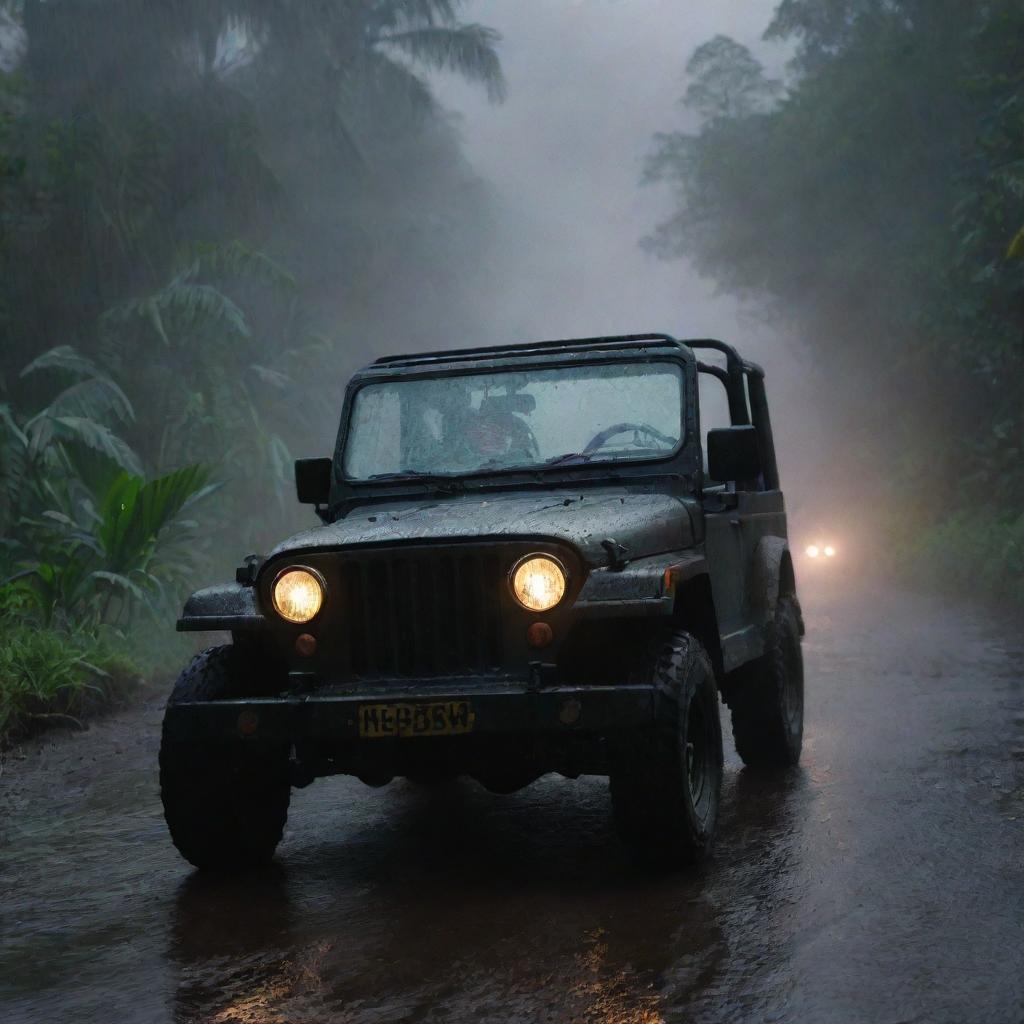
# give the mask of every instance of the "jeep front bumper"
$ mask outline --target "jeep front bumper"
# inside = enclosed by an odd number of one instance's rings
[[[178,741],[258,740],[280,742],[364,742],[368,744],[407,739],[419,745],[436,736],[500,736],[544,739],[557,742],[560,737],[601,738],[643,729],[653,721],[656,693],[650,685],[528,687],[524,685],[489,685],[475,680],[462,680],[412,687],[382,686],[341,693],[316,693],[286,697],[181,703],[167,707],[164,735]]]

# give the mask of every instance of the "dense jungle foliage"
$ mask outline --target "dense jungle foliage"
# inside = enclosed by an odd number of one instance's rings
[[[702,119],[699,132],[661,134],[648,163],[649,179],[669,182],[678,194],[677,212],[646,243],[666,259],[685,255],[726,290],[768,305],[805,343],[817,372],[807,383],[829,399],[844,460],[833,471],[832,486],[872,517],[876,501],[887,509],[903,560],[939,583],[1024,602],[1024,59],[1024,7],[1016,0],[782,0],[767,35],[796,47],[785,83],[772,79],[747,49],[724,36],[708,41],[691,56],[685,105]]]
[[[305,522],[293,501],[292,458],[329,452],[343,385],[352,369],[382,346],[437,345],[472,324],[472,302],[461,312],[452,296],[471,295],[487,216],[487,198],[462,161],[455,133],[422,73],[441,68],[477,83],[497,102],[505,89],[491,29],[459,20],[460,0],[338,0],[317,4],[279,0],[10,0],[0,6],[0,471],[0,674],[0,727],[46,711],[73,714],[84,692],[128,673],[123,654],[153,656],[142,639],[168,634],[186,576],[192,584],[224,574],[237,560]]]

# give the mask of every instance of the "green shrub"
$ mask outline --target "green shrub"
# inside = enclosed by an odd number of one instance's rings
[[[972,596],[989,598],[1024,606],[1024,514],[1014,517],[1002,517],[993,513],[982,513],[974,510],[957,512],[922,531],[909,549],[909,564],[929,583],[948,589],[954,588]]]
[[[0,588],[0,739],[27,734],[49,724],[79,724],[83,716],[118,703],[139,684],[139,671],[135,664],[119,647],[122,638],[105,634],[95,635],[82,630],[43,628],[15,613],[19,598],[8,588]]]

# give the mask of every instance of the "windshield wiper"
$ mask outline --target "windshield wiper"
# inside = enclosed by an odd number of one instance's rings
[[[583,463],[589,462],[593,457],[594,453],[580,452],[571,452],[549,458],[545,460],[545,465],[549,466],[563,464],[576,461]]]
[[[413,470],[404,470],[401,471],[373,474],[366,478],[369,480],[388,480],[408,478],[414,478],[435,477],[435,475],[425,471]]]
[[[403,471],[373,474],[366,478],[369,481],[399,481],[405,479],[414,480],[418,482],[427,482],[441,492],[460,493],[466,489],[464,483],[459,479],[418,470],[407,470]]]

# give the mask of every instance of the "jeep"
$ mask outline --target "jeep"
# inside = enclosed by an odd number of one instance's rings
[[[607,775],[616,830],[638,859],[663,868],[704,858],[715,835],[723,771],[719,694],[730,709],[736,751],[750,769],[777,769],[799,761],[803,725],[802,626],[762,369],[720,341],[642,334],[382,357],[353,377],[345,393],[334,457],[296,462],[297,500],[312,505],[322,523],[243,563],[234,583],[197,591],[186,602],[178,630],[231,632],[232,643],[202,651],[180,675],[166,707],[160,752],[160,786],[170,837],[185,858],[200,869],[237,870],[268,861],[282,837],[292,787],[342,773],[379,787],[399,775],[424,786],[467,774],[495,793],[513,792],[547,773]],[[719,391],[725,424],[702,432],[699,384]]]

